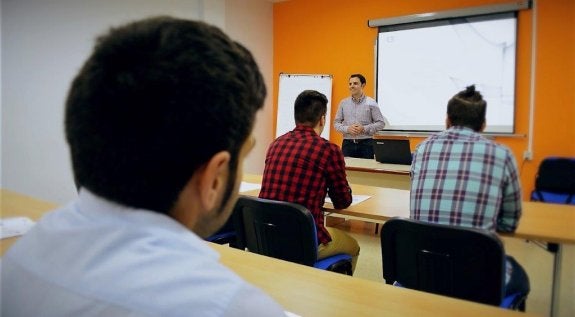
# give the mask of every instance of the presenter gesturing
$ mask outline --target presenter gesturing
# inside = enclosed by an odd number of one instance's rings
[[[343,134],[344,139],[342,145],[342,150],[345,157],[353,157],[374,159],[372,136],[379,130],[383,129],[385,125],[384,118],[376,101],[372,98],[365,95],[363,90],[366,84],[365,76],[358,74],[351,74],[349,80],[349,88],[351,96],[344,99],[340,102],[339,107],[334,120],[334,125],[335,129]]]

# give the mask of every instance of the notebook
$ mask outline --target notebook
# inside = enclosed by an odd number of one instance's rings
[[[409,139],[374,139],[373,148],[374,146],[375,160],[381,163],[392,164],[400,164],[409,165],[411,164],[412,156],[410,149]]]

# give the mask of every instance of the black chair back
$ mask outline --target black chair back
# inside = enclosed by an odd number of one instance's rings
[[[307,208],[297,204],[245,196],[240,196],[233,212],[237,214],[243,230],[239,230],[238,241],[251,252],[305,265],[313,266],[317,259],[317,236],[313,217]]]
[[[504,296],[505,266],[505,256],[503,245],[496,235],[487,231],[454,226],[434,224],[407,219],[394,218],[383,224],[381,237],[383,268],[383,275],[387,284],[399,283],[404,287],[477,302],[499,306]]]
[[[554,203],[569,204],[575,204],[575,158],[561,157],[547,157],[539,165],[535,181],[535,188],[531,195],[531,200]]]

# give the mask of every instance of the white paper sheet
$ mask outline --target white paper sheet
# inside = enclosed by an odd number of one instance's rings
[[[250,183],[242,181],[240,185],[240,187],[239,192],[241,193],[253,190],[259,189],[261,188],[261,184],[255,183]]]
[[[358,204],[370,198],[372,196],[366,195],[352,195],[352,203],[349,205],[352,206]],[[329,204],[329,205],[333,206],[333,204],[329,196],[326,196],[325,200],[325,204]]]
[[[11,218],[6,218],[0,219],[0,235],[1,239],[18,236],[25,234],[30,228],[34,226],[35,222],[29,218],[25,217],[15,217]]]

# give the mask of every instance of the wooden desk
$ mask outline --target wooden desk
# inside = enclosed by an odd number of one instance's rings
[[[543,241],[553,244],[551,251],[553,255],[553,270],[552,275],[551,308],[550,316],[555,317],[559,306],[559,294],[562,282],[560,277],[561,267],[563,263],[563,244],[575,244],[575,206],[524,201],[522,215],[518,227],[514,233],[500,233],[500,235],[531,240]],[[371,198],[359,204],[340,210],[326,208],[327,212],[363,218],[383,222],[393,217],[409,217],[409,191],[360,185],[352,185],[353,194],[360,194],[371,195]]]
[[[382,222],[394,217],[409,217],[409,190],[404,190],[365,185],[350,184],[353,195],[368,195],[372,197],[358,204],[349,207],[345,209],[335,209],[329,204],[325,204],[326,212]],[[242,180],[249,183],[261,184],[262,179],[262,175],[245,174]],[[242,192],[239,194],[256,197],[259,195],[259,189]]]
[[[500,233],[500,235],[531,240],[543,241],[553,244],[553,270],[552,275],[551,308],[550,316],[557,316],[559,304],[559,294],[562,282],[560,277],[561,267],[563,263],[563,244],[575,244],[575,206],[524,201],[522,215],[518,227],[514,233]],[[409,191],[357,185],[352,185],[353,193],[371,195],[371,198],[357,205],[351,206],[343,210],[327,209],[328,212],[380,221],[385,221],[393,217],[409,217]]]
[[[223,246],[209,243],[221,256],[220,262],[249,282],[265,291],[283,306],[286,310],[302,316],[375,316],[379,315],[392,316],[488,316],[493,317],[518,316],[535,316],[531,314],[527,314],[432,294],[395,287],[384,284],[329,272]],[[26,216],[38,221],[42,214],[54,208],[54,204],[5,190],[1,190],[1,217]],[[17,238],[2,239],[2,254]]]
[[[575,244],[575,205],[565,205],[536,202],[523,202],[523,214],[516,232],[512,234],[504,234],[509,236],[531,240],[542,240],[546,242],[551,243],[548,249],[554,255],[553,260],[553,266],[550,316],[555,317],[559,311],[559,301],[558,297],[561,287],[562,282],[560,277],[563,261],[563,244]],[[567,265],[573,265],[573,263],[567,263]]]
[[[410,212],[409,206],[410,200],[410,194],[408,190],[404,190],[371,186],[351,184],[353,195],[368,195],[372,197],[358,204],[350,206],[345,209],[333,209],[332,205],[325,204],[327,214],[331,213],[362,218],[379,222],[383,222],[393,217],[404,217],[409,218]]]
[[[320,270],[219,245],[212,246],[221,253],[221,262],[246,280],[262,289],[282,305],[286,310],[302,316],[491,316],[529,316],[521,313],[504,310],[499,308],[422,292],[405,289],[384,284]]]
[[[374,159],[368,159],[345,157],[346,167],[346,172],[349,183],[391,188],[410,190],[410,165],[388,164],[379,163]]]
[[[22,216],[28,217],[34,221],[38,221],[44,213],[57,207],[56,204],[38,199],[27,196],[5,189],[0,189],[0,216],[3,218]],[[12,238],[9,238],[0,240],[0,256],[17,240],[17,236]]]
[[[512,233],[503,233],[504,236],[534,240],[540,240],[553,243],[562,243],[575,244],[575,206],[523,201],[523,213],[516,232]],[[409,218],[409,191],[382,187],[364,185],[350,184],[354,195],[370,195],[370,198],[360,203],[341,210],[335,209],[328,204],[324,205],[326,212],[331,213],[361,218],[374,221],[384,222],[393,217],[402,217]],[[255,175],[245,174],[244,181],[252,183],[261,183],[261,175]],[[258,196],[260,190],[253,190],[242,193],[243,195]]]
[[[555,244],[556,251],[552,252],[554,257],[551,302],[551,316],[555,316],[558,309],[558,296],[561,285],[560,274],[563,261],[562,244],[575,244],[575,206],[524,201],[523,206],[523,213],[516,232],[512,233],[502,233],[500,235],[524,239],[542,241]],[[409,217],[409,191],[372,186],[351,184],[353,194],[366,195],[372,196],[367,200],[342,210],[334,209],[328,204],[324,205],[327,214],[336,214],[361,218],[369,221],[384,222],[393,217]],[[248,182],[261,183],[261,176],[247,175],[243,179]],[[257,196],[260,190],[253,190],[241,194],[253,196]]]
[[[575,205],[565,205],[525,201],[522,203],[523,213],[519,225],[515,233],[510,235],[514,237],[535,240],[541,240],[554,243],[560,243],[575,244]]]

